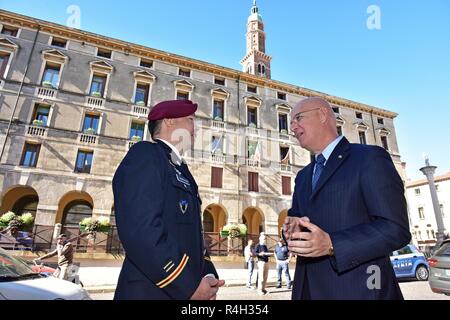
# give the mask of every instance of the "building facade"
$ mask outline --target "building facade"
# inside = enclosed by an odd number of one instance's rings
[[[400,159],[394,125],[396,113],[270,79],[270,57],[265,54],[265,37],[262,20],[255,3],[248,21],[247,54],[243,60],[245,72],[235,70],[123,41],[0,10],[0,134],[1,150],[0,167],[1,201],[0,214],[11,210],[17,213],[33,212],[36,225],[52,226],[59,222],[64,226],[76,226],[83,217],[106,217],[114,224],[114,207],[111,183],[116,168],[132,145],[141,140],[149,140],[146,117],[152,106],[161,101],[171,99],[191,99],[200,105],[196,114],[197,137],[194,147],[186,156],[190,167],[199,184],[205,232],[217,232],[228,222],[247,223],[251,235],[262,231],[277,235],[290,206],[295,174],[311,161],[310,153],[300,147],[290,132],[289,113],[293,105],[306,97],[320,96],[332,103],[337,119],[339,132],[353,142],[384,146],[389,151],[398,170],[404,178],[404,166]]]
[[[427,251],[436,245],[436,238],[437,226],[435,214],[430,191],[428,183],[426,179],[414,181],[406,183],[406,193],[409,209],[410,225],[413,242],[423,250]],[[450,172],[443,175],[435,177],[435,182],[439,205],[444,224],[444,228],[448,233],[450,230]]]

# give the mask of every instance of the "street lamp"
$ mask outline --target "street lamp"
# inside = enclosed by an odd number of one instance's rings
[[[441,211],[437,195],[436,187],[434,181],[434,174],[437,167],[430,165],[428,155],[424,154],[423,153],[423,157],[425,161],[425,167],[420,168],[420,170],[427,178],[430,190],[434,211],[435,216],[437,225],[436,242],[436,248],[438,248],[442,243],[444,239],[445,229],[444,225]]]

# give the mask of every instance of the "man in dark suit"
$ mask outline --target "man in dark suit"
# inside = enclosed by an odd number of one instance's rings
[[[218,275],[204,247],[201,218],[201,202],[198,192],[198,187],[181,155],[186,150],[190,149],[195,135],[194,114],[198,106],[188,100],[164,101],[153,107],[149,115],[149,130],[155,143],[140,142],[132,147],[117,169],[113,181],[113,187],[118,233],[126,253],[115,294],[115,299],[215,299],[218,288],[224,284],[224,280],[218,280]]]
[[[297,255],[297,261],[292,299],[403,299],[402,295],[389,258],[391,252],[406,245],[410,240],[410,236],[403,183],[394,166],[390,156],[382,147],[357,144],[350,144],[346,138],[337,135],[335,115],[328,102],[321,98],[316,97],[303,100],[295,105],[291,113],[291,128],[301,146],[314,154],[314,160],[299,172],[296,178],[292,206],[285,221],[283,232],[288,241],[289,250]]]

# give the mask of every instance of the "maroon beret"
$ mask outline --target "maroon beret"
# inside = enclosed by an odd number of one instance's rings
[[[168,119],[185,117],[190,115],[196,112],[197,108],[197,104],[189,100],[173,100],[169,101],[164,101],[157,104],[152,108],[147,118],[151,121],[163,119]]]

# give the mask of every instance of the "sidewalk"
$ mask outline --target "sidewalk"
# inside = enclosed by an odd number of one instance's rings
[[[78,272],[79,277],[86,290],[91,293],[101,293],[114,292],[116,287],[118,277],[120,272],[122,261],[109,261],[108,265],[102,265],[101,261],[90,262],[86,263],[81,262],[81,266]],[[248,273],[246,269],[238,267],[244,264],[237,262],[217,262],[215,264],[220,278],[225,280],[225,286],[229,287],[242,286],[246,285],[248,277]],[[275,267],[275,263],[270,262],[269,266],[268,285],[277,285],[277,276]],[[294,273],[294,264],[292,264],[290,270],[291,279],[293,279]],[[252,279],[252,284],[255,284],[257,270],[255,269]],[[283,285],[285,285],[286,281],[284,275],[282,275]]]

